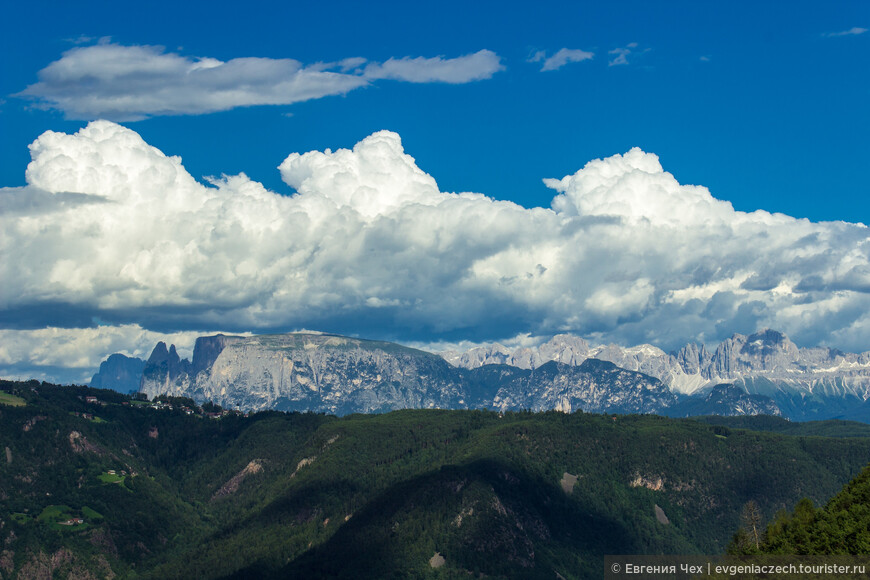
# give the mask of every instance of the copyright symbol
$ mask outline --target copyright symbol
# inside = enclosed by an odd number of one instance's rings
[[[612,563],[611,569],[613,573],[619,573],[621,568],[620,569],[620,565],[618,563],[614,563],[613,565]]]

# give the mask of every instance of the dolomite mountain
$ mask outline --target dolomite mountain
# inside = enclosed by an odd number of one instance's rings
[[[145,365],[140,390],[151,398],[161,394],[190,397],[198,401],[212,401],[223,406],[251,410],[274,409],[278,410],[327,412],[336,414],[381,412],[401,408],[451,408],[464,406],[462,387],[450,366],[441,357],[395,344],[319,334],[285,334],[247,337],[219,335],[197,338],[191,361],[181,360],[173,346],[168,349],[164,343],[158,343]]]
[[[90,387],[113,389],[123,393],[138,390],[145,364],[143,360],[119,354],[112,354],[106,360],[102,362],[98,371],[91,380]]]
[[[774,414],[797,420],[840,418],[870,421],[870,353],[852,354],[822,347],[800,349],[782,333],[766,329],[748,336],[735,334],[712,350],[694,343],[669,354],[650,344],[626,348],[614,345],[590,346],[583,338],[561,334],[536,348],[509,349],[497,344],[438,355],[390,343],[314,333],[299,333],[245,337],[220,335],[198,338],[190,361],[180,358],[174,346],[158,343],[142,371],[138,389],[151,397],[163,394],[191,397],[201,402],[210,400],[227,407],[255,410],[268,409],[326,412],[338,414],[380,412],[402,408],[465,408],[518,409],[632,413],[658,413],[673,416],[712,414]],[[136,359],[123,360],[112,354],[112,364],[103,365],[92,382],[113,389],[111,372],[123,365],[134,369]]]
[[[339,414],[380,412],[405,408],[433,408],[456,409],[474,408],[551,410],[635,413],[654,413],[677,403],[677,396],[656,378],[589,358],[577,366],[551,362],[531,370],[501,365],[469,369],[456,368],[437,355],[389,343],[322,334],[299,333],[246,337],[219,335],[197,339],[191,361],[180,358],[175,349],[159,342],[145,365],[139,390],[151,398],[162,394],[190,397],[198,401],[213,401],[223,406],[251,410],[315,411]]]
[[[477,347],[464,352],[446,352],[441,355],[453,365],[468,369],[490,364],[502,364],[531,369],[552,360],[575,365],[589,358],[609,361],[622,368],[637,371],[659,379],[677,394],[706,396],[715,385],[729,383],[741,388],[745,394],[769,397],[787,417],[798,420],[822,419],[838,417],[870,420],[870,352],[855,354],[824,347],[799,348],[784,334],[775,330],[765,329],[751,335],[735,334],[710,352],[704,345],[690,344],[676,352],[666,353],[653,345],[643,345],[627,348],[611,345],[591,347],[584,339],[571,335],[559,335],[536,348],[509,349],[499,344]],[[737,391],[731,391],[731,399]]]

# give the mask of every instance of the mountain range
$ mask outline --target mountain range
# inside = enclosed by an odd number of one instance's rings
[[[870,352],[848,353],[826,347],[799,348],[784,334],[774,330],[765,329],[750,335],[734,334],[711,351],[702,344],[691,343],[670,354],[648,344],[626,348],[615,345],[590,347],[584,339],[570,335],[559,335],[536,348],[508,349],[498,344],[476,348],[463,352],[447,352],[442,355],[453,364],[467,369],[495,363],[531,368],[551,360],[577,365],[587,358],[607,360],[623,368],[644,373],[661,380],[675,393],[693,396],[707,396],[716,385],[727,383],[740,387],[745,395],[767,397],[772,400],[783,415],[795,420],[808,420],[824,418],[852,418],[866,421],[870,414]],[[741,414],[736,408],[732,414]]]
[[[767,329],[748,336],[736,334],[709,351],[705,345],[691,344],[669,354],[650,344],[626,348],[615,345],[591,346],[582,338],[571,335],[558,335],[538,347],[510,349],[498,344],[436,354],[387,342],[316,333],[245,336],[216,335],[197,338],[191,360],[181,359],[174,346],[158,343],[147,361],[115,354],[102,364],[91,385],[126,391],[138,382],[138,390],[152,397],[165,393],[247,410],[311,411],[338,414],[383,412],[402,408],[493,409],[502,411],[526,409],[623,413],[656,413],[670,416],[768,414],[799,420],[846,418],[870,422],[870,352],[852,354],[824,347],[798,348],[785,334]]]

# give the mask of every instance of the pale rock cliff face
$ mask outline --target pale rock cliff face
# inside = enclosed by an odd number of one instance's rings
[[[143,375],[139,391],[148,393],[152,392],[159,393],[170,393],[179,392],[188,388],[190,383],[190,363],[186,360],[181,360],[173,344],[168,350],[164,341],[158,343],[147,361],[143,370]],[[142,388],[147,374],[150,390],[146,391]]]
[[[248,409],[306,410],[342,414],[353,412],[375,412],[404,408],[464,408],[463,392],[448,364],[437,356],[392,344],[319,334],[290,334],[247,337],[216,336],[197,339],[192,362],[180,361],[159,344],[145,369],[140,390],[152,397],[161,394],[188,396],[200,401],[213,401],[224,406]]]
[[[221,335],[197,338],[192,361],[181,360],[174,347],[158,343],[143,370],[140,390],[152,397],[166,393],[248,410],[268,409],[325,412],[338,414],[379,412],[405,408],[480,408],[676,414],[779,414],[794,420],[841,418],[870,421],[870,353],[850,354],[827,348],[799,348],[781,332],[766,330],[747,336],[736,334],[712,350],[695,343],[669,354],[649,344],[626,348],[615,345],[591,346],[581,338],[561,334],[539,347],[510,349],[498,344],[463,352],[437,355],[389,343],[313,333],[245,337]]]
[[[692,392],[707,382],[703,378],[686,372],[677,360],[655,346],[643,345],[628,348],[612,345],[590,347],[584,339],[569,334],[560,334],[536,348],[523,347],[512,350],[498,343],[486,346],[476,347],[465,352],[449,351],[440,354],[449,362],[455,366],[468,369],[472,369],[489,364],[503,364],[525,369],[534,369],[550,361],[554,361],[574,366],[578,366],[590,358],[611,362],[624,369],[643,373],[658,378],[667,384],[675,391],[681,393]]]
[[[765,329],[749,336],[736,334],[724,341],[711,353],[704,345],[690,344],[669,355],[651,344],[626,348],[613,345],[590,347],[584,340],[568,335],[559,335],[537,348],[508,349],[501,345],[478,347],[465,353],[451,352],[443,353],[444,358],[453,364],[465,368],[474,368],[495,362],[531,369],[553,360],[575,365],[590,357],[609,361],[625,369],[641,372],[661,380],[675,393],[704,395],[717,384],[731,382],[741,387],[746,393],[771,397],[779,409],[789,417],[800,419],[847,416],[858,406],[870,413],[870,352],[851,354],[823,347],[799,348],[785,335],[773,330]]]
[[[806,420],[836,417],[859,418],[863,414],[870,418],[870,353],[854,354],[822,347],[799,348],[784,334],[771,330],[764,330],[749,336],[736,334],[719,345],[706,364],[700,366],[700,373],[710,384],[729,381],[743,388],[748,394],[768,396],[773,399],[785,415],[793,419]]]
[[[174,349],[159,342],[149,360],[142,377],[141,390],[152,398],[161,394],[190,397],[200,402],[213,401],[223,406],[251,410],[273,409],[325,412],[338,414],[379,412],[405,408],[492,408],[502,410],[548,410],[633,413],[653,413],[676,403],[678,397],[656,378],[620,368],[608,362],[586,359],[576,365],[550,361],[532,370],[502,365],[486,365],[470,370],[454,368],[439,356],[393,344],[320,334],[291,334],[247,337],[216,336],[197,339],[192,362],[179,359]],[[554,348],[551,352],[572,362],[577,360],[569,350]]]
[[[706,378],[718,377],[725,379],[742,378],[745,374],[760,373],[770,374],[786,372],[801,363],[801,353],[797,346],[783,334],[772,330],[766,329],[750,336],[736,334],[722,342],[711,357],[710,362],[701,370]]]

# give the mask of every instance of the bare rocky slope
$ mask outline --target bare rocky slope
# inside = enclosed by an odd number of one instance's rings
[[[734,334],[711,351],[704,345],[690,344],[675,352],[667,353],[650,344],[626,348],[614,345],[592,347],[584,339],[571,335],[559,335],[538,347],[509,349],[499,344],[477,347],[464,352],[450,351],[441,354],[447,361],[457,366],[470,369],[489,364],[503,364],[531,369],[553,360],[577,366],[589,357],[609,361],[622,368],[633,370],[658,378],[675,393],[706,396],[715,385],[729,383],[740,386],[746,394],[770,397],[787,417],[800,420],[840,417],[867,420],[870,416],[870,352],[855,354],[825,347],[799,348],[784,333],[766,329],[751,335]]]
[[[158,344],[145,366],[140,391],[152,397],[162,394],[191,397],[199,401],[212,401],[225,406],[250,410],[304,410],[339,414],[380,412],[404,408],[466,408],[462,386],[453,368],[438,356],[390,343],[321,334],[284,334],[246,337],[220,335],[197,338],[191,363],[180,359],[173,347],[169,349],[162,343]]]
[[[191,361],[181,359],[174,348],[159,342],[144,368],[140,391],[152,398],[159,395],[183,396],[246,410],[312,411],[339,414],[380,412],[406,408],[443,408],[448,409],[491,408],[504,411],[521,409],[633,413],[654,413],[676,404],[678,397],[657,379],[638,372],[621,369],[611,363],[589,359],[576,366],[552,361],[533,370],[501,365],[467,369],[456,368],[437,355],[393,344],[332,335],[306,333],[244,337],[219,335],[198,338]]]
[[[841,418],[870,421],[870,353],[854,354],[823,347],[799,348],[786,336],[778,331],[764,330],[749,336],[736,334],[709,351],[704,345],[690,344],[671,354],[649,344],[626,348],[614,345],[591,346],[579,336],[559,335],[536,348],[509,349],[499,344],[437,355],[391,343],[315,333],[298,333],[244,337],[220,335],[197,338],[192,360],[181,359],[173,346],[158,343],[144,367],[139,386],[150,398],[162,394],[190,397],[240,409],[306,410],[339,414],[380,412],[405,408],[482,408],[666,414],[676,416],[691,414],[774,414],[797,420]],[[102,369],[93,379],[106,387],[111,379]],[[106,370],[121,368],[123,361],[113,360]],[[728,383],[735,388],[714,389]]]

